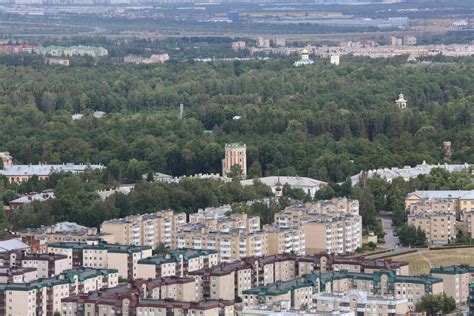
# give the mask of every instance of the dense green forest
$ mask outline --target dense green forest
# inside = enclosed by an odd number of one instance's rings
[[[308,176],[327,181],[344,181],[347,176],[369,168],[414,165],[423,161],[435,163],[442,159],[440,145],[443,140],[453,141],[453,162],[470,162],[474,160],[474,132],[472,115],[474,86],[473,58],[457,62],[407,65],[404,58],[381,60],[346,58],[339,67],[333,67],[324,59],[309,67],[295,69],[288,60],[209,63],[172,62],[164,65],[113,65],[50,67],[39,64],[27,66],[0,65],[0,147],[12,153],[17,163],[60,162],[102,163],[109,166],[111,181],[134,182],[141,172],[152,170],[178,175],[206,172],[219,172],[224,143],[240,141],[248,145],[249,176],[277,174]],[[107,111],[108,115],[105,119],[86,118],[73,122],[71,113],[88,113],[95,110]],[[408,99],[408,110],[400,111],[393,103],[401,91]],[[178,120],[178,107],[181,102],[185,108],[185,119]],[[138,167],[139,173],[126,171]],[[242,119],[232,120],[237,114]]]
[[[452,162],[474,162],[474,129],[472,116],[474,87],[474,59],[436,60],[431,63],[407,64],[405,57],[389,59],[344,58],[338,67],[330,65],[327,60],[318,60],[309,67],[293,68],[291,59],[261,61],[200,63],[188,62],[172,62],[161,65],[129,65],[106,63],[78,63],[68,67],[45,66],[33,56],[1,56],[0,66],[0,150],[9,150],[16,163],[105,163],[106,171],[78,176],[54,177],[48,182],[33,181],[16,187],[3,183],[2,197],[6,201],[17,192],[39,191],[44,188],[54,188],[58,197],[51,205],[35,203],[12,215],[9,223],[15,228],[51,223],[60,220],[73,220],[85,225],[96,225],[108,218],[168,208],[193,212],[199,207],[241,202],[270,196],[267,187],[244,188],[234,182],[227,184],[192,182],[173,185],[142,183],[127,197],[119,195],[102,202],[94,191],[120,183],[133,183],[142,179],[142,175],[152,171],[168,173],[175,176],[198,173],[220,172],[224,143],[242,142],[247,144],[249,177],[268,175],[301,175],[327,181],[332,184],[317,194],[316,199],[344,195],[359,199],[365,226],[383,235],[375,216],[380,209],[394,211],[396,226],[403,227],[403,196],[412,190],[426,188],[469,188],[469,175],[434,174],[408,182],[396,181],[389,185],[375,178],[353,187],[347,181],[340,185],[335,184],[360,171],[375,168],[442,162],[441,142],[449,139],[453,144]],[[258,214],[268,222],[280,206],[257,205],[248,212]],[[393,102],[401,91],[408,100],[408,109],[400,111]],[[286,188],[286,197],[305,199],[314,198]],[[98,110],[107,112],[106,118],[96,119],[88,114]],[[179,120],[178,111],[180,102],[185,105],[185,117]],[[72,113],[86,114],[82,120],[71,120]]]

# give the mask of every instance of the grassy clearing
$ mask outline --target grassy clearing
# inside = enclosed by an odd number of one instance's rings
[[[430,273],[430,263],[432,267],[447,266],[457,264],[466,264],[474,266],[474,248],[459,248],[457,249],[452,249],[431,251],[427,250],[421,250],[417,252],[394,257],[391,259],[402,261],[406,261],[409,263],[410,275],[417,275]]]

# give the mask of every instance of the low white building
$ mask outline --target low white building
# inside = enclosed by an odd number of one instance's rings
[[[273,193],[276,193],[276,189],[285,185],[285,184],[289,185],[293,189],[301,189],[307,194],[312,196],[323,186],[328,184],[325,182],[310,178],[304,177],[280,176],[282,177],[274,176],[265,177],[256,179],[268,186],[272,189]],[[246,180],[242,180],[240,185],[244,186],[253,185],[255,179],[250,179]]]

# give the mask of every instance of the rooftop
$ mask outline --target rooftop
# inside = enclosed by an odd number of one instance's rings
[[[67,242],[53,243],[48,245],[48,248],[53,248],[76,249],[83,249],[102,250],[106,250],[110,252],[119,253],[128,253],[139,252],[152,249],[150,246],[138,246],[113,244],[109,244],[100,240],[98,243],[83,243]]]
[[[254,288],[241,292],[245,294],[264,296],[275,296],[287,293],[293,290],[298,288],[309,287],[315,287],[315,281],[309,278],[301,277],[297,278],[291,279],[287,281],[278,281],[263,287]]]
[[[102,165],[97,165],[81,164],[77,165],[72,163],[66,163],[68,164],[56,165],[45,164],[31,165],[16,165],[6,166],[4,169],[0,170],[0,174],[6,176],[29,176],[33,175],[44,176],[48,176],[53,173],[66,172],[77,173],[84,172],[87,168],[94,169],[102,169],[105,167]]]
[[[431,274],[456,274],[473,273],[474,271],[474,267],[470,267],[469,265],[453,265],[451,266],[447,266],[443,267],[443,266],[436,268],[432,268],[431,270]]]
[[[275,187],[279,183],[283,185],[287,184],[294,188],[305,188],[314,187],[318,188],[323,185],[325,185],[328,183],[307,177],[303,177],[279,176],[281,177],[275,176],[270,176],[268,177],[264,177],[256,179],[266,185],[271,187]],[[241,185],[245,186],[254,184],[255,179],[241,180]]]
[[[5,240],[0,241],[0,252],[7,251],[15,250],[20,249],[26,249],[30,248],[30,246],[19,239],[15,238],[11,239]]]

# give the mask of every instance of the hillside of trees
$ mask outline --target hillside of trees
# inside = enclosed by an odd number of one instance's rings
[[[360,171],[375,168],[418,164],[424,160],[430,163],[442,162],[441,142],[448,139],[453,143],[452,162],[474,162],[474,131],[472,118],[474,85],[473,59],[462,59],[457,62],[407,65],[404,58],[373,60],[362,58],[348,58],[338,67],[330,66],[326,60],[318,60],[313,66],[295,69],[289,60],[208,63],[172,62],[162,65],[111,65],[52,67],[38,63],[20,66],[0,65],[0,149],[11,151],[16,163],[61,162],[100,163],[108,166],[109,183],[137,181],[142,174],[152,170],[171,174],[175,176],[205,172],[219,172],[225,142],[243,142],[248,146],[249,177],[274,174],[307,176],[326,181],[339,182]],[[107,117],[102,119],[88,118],[72,121],[71,113],[88,114],[96,110],[107,111]],[[408,110],[400,111],[393,102],[402,91],[408,100]],[[185,108],[185,119],[178,120],[178,107],[181,102]],[[236,115],[242,117],[238,120],[231,119]]]
[[[405,218],[403,200],[406,193],[418,189],[438,188],[467,189],[473,187],[469,174],[451,175],[439,170],[408,182],[401,180],[388,184],[376,177],[352,187],[346,178],[363,170],[378,168],[443,162],[442,141],[449,140],[453,143],[452,163],[474,163],[474,129],[472,112],[474,108],[474,58],[406,65],[406,57],[375,60],[364,58],[343,58],[340,67],[331,66],[327,60],[317,60],[311,67],[293,68],[291,59],[262,61],[201,63],[173,61],[162,65],[132,65],[86,62],[64,67],[47,66],[34,56],[3,56],[0,60],[0,149],[10,151],[16,163],[101,163],[108,167],[102,172],[93,172],[82,175],[56,175],[47,181],[34,180],[20,185],[12,185],[0,180],[0,193],[5,203],[17,194],[51,188],[55,190],[57,198],[52,204],[34,203],[14,213],[8,220],[0,216],[0,226],[19,228],[68,220],[95,227],[105,219],[168,208],[194,213],[197,208],[264,198],[272,195],[268,188],[260,185],[244,188],[236,181],[229,183],[189,181],[172,185],[142,181],[142,176],[150,171],[167,173],[176,176],[200,173],[220,173],[225,143],[236,142],[247,143],[249,178],[270,175],[300,175],[331,182],[313,198],[286,187],[286,198],[305,199],[350,196],[360,200],[364,226],[384,235],[376,218],[378,210],[393,211],[396,226],[403,228]],[[141,181],[130,196],[117,195],[104,201],[100,200],[96,191],[122,183],[134,183]],[[257,204],[251,208],[241,203],[238,208],[261,216],[264,222],[271,222],[274,212],[283,205]],[[399,110],[393,101],[403,92],[408,100],[408,110]],[[98,110],[108,112],[106,117],[97,120],[90,113]],[[180,102],[185,105],[185,117],[180,120],[178,116]],[[84,113],[84,119],[72,120],[72,113]]]

